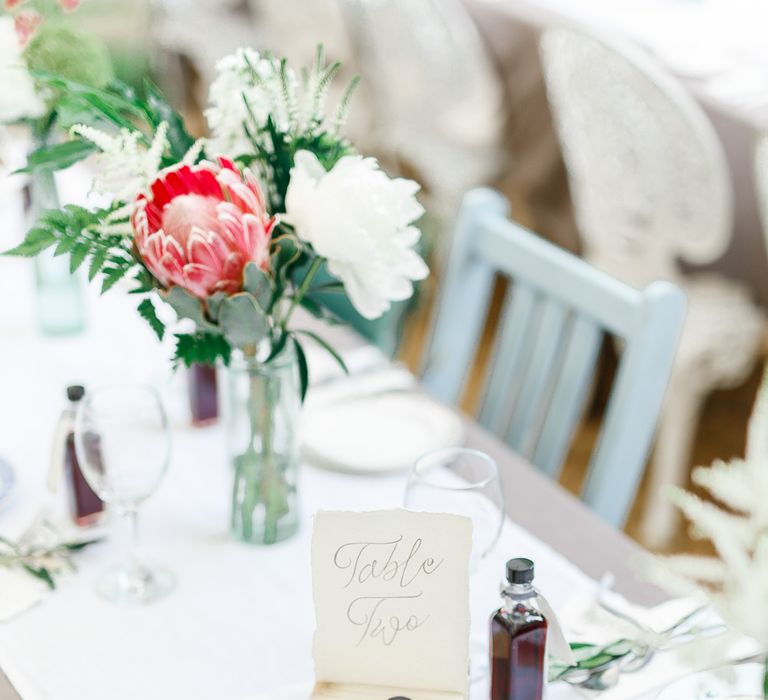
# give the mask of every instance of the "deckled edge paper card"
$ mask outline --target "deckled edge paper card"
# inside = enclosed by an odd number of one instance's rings
[[[420,690],[419,697],[466,697],[469,649],[469,560],[472,543],[472,521],[462,516],[398,510],[363,512],[318,512],[315,517],[312,551],[313,588],[317,624],[313,649],[317,685],[314,697],[391,697],[381,691],[388,688]]]

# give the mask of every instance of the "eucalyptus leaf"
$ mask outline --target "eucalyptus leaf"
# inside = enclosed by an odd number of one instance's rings
[[[172,286],[164,296],[165,301],[175,310],[179,318],[188,318],[195,322],[200,330],[218,331],[215,325],[211,323],[205,318],[201,301],[197,298],[179,286]]]
[[[227,298],[227,294],[223,292],[217,292],[207,298],[207,303],[209,315],[214,321],[218,320],[219,313],[222,302]]]
[[[266,273],[255,263],[250,262],[245,265],[243,274],[244,286],[244,290],[253,296],[259,308],[266,314],[270,309],[273,295],[272,285],[270,280]]]
[[[266,317],[259,309],[253,297],[247,293],[240,293],[229,297],[222,302],[219,317],[219,323],[226,339],[233,347],[254,352],[260,341],[267,336],[269,329]]]

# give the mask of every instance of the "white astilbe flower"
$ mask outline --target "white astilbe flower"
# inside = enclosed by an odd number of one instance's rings
[[[280,77],[280,62],[272,58],[263,57],[256,51],[250,48],[240,48],[236,52],[221,59],[216,66],[218,75],[211,85],[209,93],[210,107],[204,111],[211,135],[208,141],[208,150],[211,155],[222,155],[239,156],[253,151],[253,146],[245,130],[245,123],[257,128],[264,127],[270,114],[278,129],[287,131],[289,124],[289,109],[282,97]],[[295,76],[289,70],[290,80],[295,84]]]
[[[206,139],[201,138],[196,140],[193,144],[187,151],[183,157],[181,162],[183,164],[191,166],[195,164],[206,145]]]
[[[673,495],[673,499],[690,521],[693,534],[711,539],[718,553],[718,558],[685,556],[658,557],[648,574],[658,583],[676,592],[685,592],[696,588],[705,591],[726,622],[735,629],[756,639],[768,649],[768,372],[760,390],[750,421],[746,460],[735,459],[728,463],[719,461],[710,468],[697,468],[693,475],[694,482],[708,490],[720,505],[706,502],[694,495],[678,490]]]
[[[149,147],[143,144],[143,133],[124,129],[114,135],[86,125],[78,124],[71,128],[71,133],[93,143],[101,151],[96,157],[96,172],[93,183],[93,191],[110,195],[120,201],[132,202],[138,193],[145,190],[158,173],[163,154],[168,144],[167,139],[168,123],[162,122],[159,126]]]
[[[217,76],[209,90],[209,107],[204,111],[211,135],[207,149],[209,155],[226,155],[234,157],[255,152],[251,137],[263,148],[270,149],[270,143],[262,131],[270,117],[276,130],[290,140],[300,134],[313,134],[324,129],[336,135],[345,122],[351,96],[358,82],[357,77],[351,81],[332,117],[326,116],[326,105],[329,88],[340,67],[339,63],[326,65],[323,49],[319,46],[314,66],[309,70],[302,71],[301,79],[282,61],[249,48],[241,48],[220,60],[217,65]]]

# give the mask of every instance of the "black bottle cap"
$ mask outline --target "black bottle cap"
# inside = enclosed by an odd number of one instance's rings
[[[532,582],[534,578],[534,563],[530,559],[524,558],[515,558],[508,561],[506,565],[506,573],[508,582],[514,584],[522,584]]]
[[[85,388],[81,385],[71,385],[66,388],[66,393],[68,400],[72,402],[76,402],[80,401],[83,397],[85,393]]]

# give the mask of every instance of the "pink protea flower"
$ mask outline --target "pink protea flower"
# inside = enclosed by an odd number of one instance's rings
[[[59,0],[59,3],[63,10],[67,12],[71,12],[77,9],[80,3],[80,0]]]
[[[218,165],[206,161],[195,166],[177,165],[162,171],[150,186],[150,193],[138,195],[132,219],[136,246],[147,267],[164,287],[178,285],[199,298],[204,298],[216,292],[235,293],[242,289],[244,267],[249,262],[254,262],[266,271],[269,266],[269,243],[276,219],[268,216],[260,186],[251,173],[242,174],[230,160],[220,157]]]
[[[18,6],[23,2],[26,0],[5,0],[4,4],[6,9],[9,10],[13,9]]]
[[[43,18],[41,14],[35,10],[30,9],[19,12],[14,18],[14,26],[21,46],[25,46],[35,33],[42,22]]]

